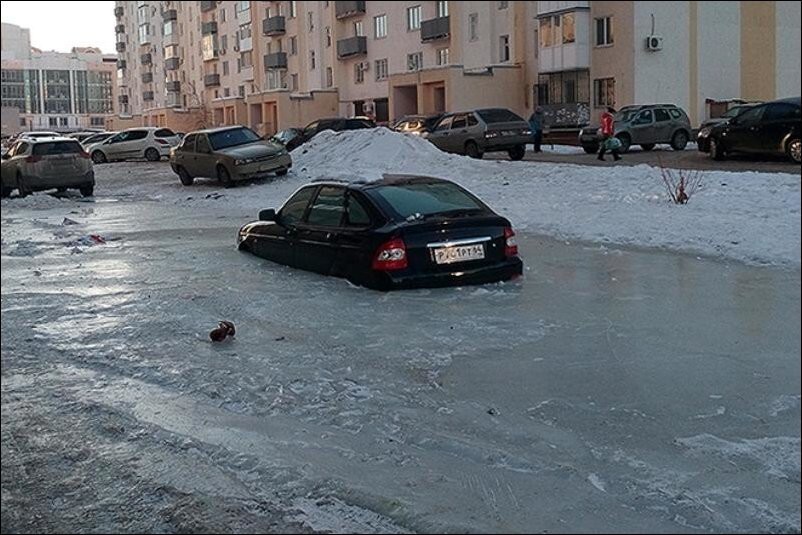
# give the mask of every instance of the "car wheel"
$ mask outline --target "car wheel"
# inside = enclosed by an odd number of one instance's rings
[[[5,186],[1,186],[3,187],[0,187],[0,197],[5,198],[9,197],[10,195],[13,190],[13,188],[6,188]]]
[[[709,156],[714,160],[724,160],[724,152],[719,143],[714,137],[709,140]]]
[[[684,131],[681,130],[676,132],[672,138],[671,143],[672,149],[677,151],[684,150],[688,142],[688,134]]]
[[[20,197],[24,197],[28,195],[30,193],[24,184],[24,180],[21,174],[18,173],[17,178],[17,184],[18,196]]]
[[[278,170],[277,169],[276,174],[278,176],[284,176],[288,174],[289,169],[287,168],[282,168]]]
[[[95,150],[94,152],[93,150],[91,157],[92,161],[96,164],[100,164],[105,163],[107,162],[107,158],[105,154],[101,151],[99,150]]]
[[[179,177],[181,184],[185,186],[191,186],[194,182],[194,177],[190,176],[186,169],[181,166],[177,167],[177,173]]]
[[[94,184],[88,184],[90,185],[83,186],[78,189],[83,197],[89,197],[93,195],[94,188]]]
[[[222,165],[217,165],[217,177],[219,181],[224,187],[228,188],[233,186],[233,182],[232,182],[230,174],[226,168]]]
[[[152,162],[159,161],[161,156],[160,155],[158,150],[154,148],[150,148],[146,149],[144,155],[147,160]]]
[[[786,152],[788,156],[791,160],[797,164],[800,164],[802,156],[799,151],[802,151],[802,146],[799,138],[792,138],[787,144]]]
[[[650,151],[654,149],[655,145],[654,143],[649,143],[645,144],[641,144],[640,147],[645,151]]]
[[[582,149],[588,154],[594,154],[598,152],[598,147],[594,146],[586,145],[582,145]]]
[[[525,145],[518,145],[508,150],[508,154],[511,160],[518,161],[522,159],[525,155]]]
[[[483,155],[475,141],[467,141],[465,145],[465,154],[471,158],[480,159],[484,156]]]
[[[620,134],[616,136],[620,140],[621,146],[618,152],[624,153],[628,152],[629,148],[631,144],[631,137],[627,134]]]

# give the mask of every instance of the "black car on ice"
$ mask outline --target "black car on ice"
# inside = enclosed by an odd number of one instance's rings
[[[246,224],[238,231],[238,248],[278,263],[323,274],[347,278],[352,283],[379,290],[480,284],[511,279],[522,274],[522,266],[510,221],[496,214],[475,196],[455,183],[437,178],[401,175],[387,175],[382,180],[370,182],[314,182],[298,189],[277,213],[274,209],[262,210],[257,221]]]

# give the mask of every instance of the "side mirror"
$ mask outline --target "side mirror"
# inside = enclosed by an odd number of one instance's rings
[[[276,213],[274,209],[267,209],[259,211],[259,221],[276,221]]]

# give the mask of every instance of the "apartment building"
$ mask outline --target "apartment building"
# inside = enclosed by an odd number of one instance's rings
[[[42,51],[32,47],[29,30],[12,24],[2,23],[2,54],[0,67],[3,109],[16,109],[17,124],[3,123],[3,134],[10,134],[25,130],[50,130],[68,132],[90,127],[103,128],[107,119],[114,114],[114,87],[113,82],[116,60],[115,55],[103,55],[99,49],[90,47],[75,48],[69,53]]]
[[[800,4],[796,2],[736,2],[488,1],[400,0],[396,1],[188,1],[123,1],[116,4],[119,63],[120,112],[133,122],[168,125],[184,130],[193,125],[246,124],[265,135],[290,126],[301,126],[322,116],[370,115],[383,122],[414,113],[427,113],[503,105],[525,115],[541,105],[552,128],[572,127],[589,122],[605,105],[621,106],[634,103],[673,102],[687,109],[694,123],[708,116],[710,101],[736,98],[765,100],[800,94]]]

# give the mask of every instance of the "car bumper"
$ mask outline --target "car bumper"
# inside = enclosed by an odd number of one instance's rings
[[[283,154],[269,160],[242,165],[238,166],[234,166],[232,176],[236,180],[240,180],[256,178],[270,174],[283,169],[288,169],[292,167],[292,161],[289,154]]]
[[[508,136],[493,138],[485,138],[482,149],[486,152],[505,151],[521,145],[531,144],[533,140],[532,136],[517,135],[519,136]]]
[[[704,133],[700,131],[697,137],[697,147],[700,152],[709,152],[709,132]]]
[[[24,175],[23,179],[25,188],[34,191],[56,188],[76,188],[95,184],[94,171],[81,175],[69,175],[53,177],[43,177],[28,175]]]
[[[484,284],[508,280],[521,275],[523,271],[523,262],[518,256],[493,265],[460,272],[452,272],[433,274],[425,274],[399,275],[387,272],[384,279],[380,285],[380,289],[389,290],[459,286]]]

